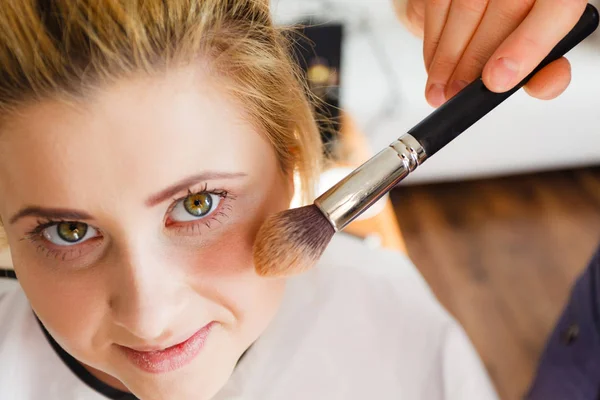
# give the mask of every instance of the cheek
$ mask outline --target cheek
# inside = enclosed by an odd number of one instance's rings
[[[190,253],[188,258],[185,262],[188,266],[187,276],[192,280],[191,285],[197,293],[210,298],[230,311],[238,323],[232,323],[232,329],[242,329],[246,337],[256,337],[265,327],[278,309],[285,286],[285,280],[262,278],[256,274],[253,263],[253,246],[257,232],[268,215],[289,208],[289,195],[279,195],[270,196],[250,213],[251,217],[242,223],[238,223],[220,235],[219,239],[202,251]]]
[[[210,299],[212,303],[217,304],[228,312],[220,314],[223,318],[219,321],[228,332],[235,343],[234,347],[241,350],[246,348],[261,335],[279,308],[285,287],[285,281],[281,279],[266,279],[259,276],[255,273],[252,258],[252,247],[254,240],[254,229],[248,229],[236,234],[228,234],[227,238],[192,256],[186,262],[189,268],[187,272],[188,285],[192,287],[194,292],[202,298]]]
[[[270,303],[277,299],[280,295],[283,285],[281,280],[269,279],[262,278],[256,274],[253,263],[253,245],[256,232],[256,227],[241,229],[234,233],[230,232],[224,239],[202,251],[190,256],[186,263],[189,267],[187,276],[192,279],[192,285],[196,292],[211,298],[231,311],[238,317],[256,307],[261,308],[264,302]]]
[[[93,274],[85,271],[64,273],[30,263],[25,266],[21,266],[17,260],[15,264],[20,283],[34,311],[55,339],[66,349],[84,348],[89,347],[90,343],[103,319],[106,312],[106,303],[102,285],[98,281]]]

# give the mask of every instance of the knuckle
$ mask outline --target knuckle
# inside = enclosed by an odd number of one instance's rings
[[[428,3],[429,7],[436,9],[448,7],[452,0],[429,0]]]
[[[419,26],[419,25],[423,25],[424,21],[424,10],[422,10],[413,2],[409,2],[407,5],[406,14],[409,21],[413,24]]]
[[[457,5],[463,10],[469,12],[479,14],[483,14],[486,9],[488,4],[488,0],[456,0],[458,1]]]
[[[478,51],[474,51],[472,54],[465,57],[461,63],[457,66],[455,74],[464,80],[474,79],[481,74],[486,63],[489,58],[488,52]]]
[[[402,24],[412,33],[418,36],[422,36],[424,27],[424,8],[422,12],[419,8],[423,8],[420,2],[410,1],[412,0],[396,0],[395,3],[397,16]]]
[[[479,63],[474,62],[470,62],[458,66],[451,80],[460,80],[470,82],[480,76],[483,69],[483,65]]]
[[[431,64],[435,56],[435,53],[439,43],[439,40],[429,40],[431,41],[426,41],[423,46],[423,54],[424,56],[427,60],[428,64]]]
[[[533,7],[536,1],[537,0],[515,0],[505,4],[506,5],[500,11],[501,17],[503,21],[522,21],[526,17]]]
[[[456,60],[451,59],[447,57],[435,57],[430,66],[429,70],[432,77],[438,78],[447,76],[453,72],[457,64]]]
[[[530,34],[524,34],[520,36],[519,41],[519,45],[523,48],[534,54],[536,53],[539,48],[543,45],[540,41],[539,37],[535,36],[533,36]]]
[[[477,46],[470,46],[465,52],[457,64],[451,80],[461,80],[470,82],[480,76],[486,64],[493,52],[493,49],[483,45]]]
[[[483,48],[477,48],[473,49],[472,54],[469,56],[470,64],[467,68],[476,69],[480,72],[482,71],[485,65],[492,55],[494,49],[487,49]]]
[[[515,3],[521,5],[522,8],[527,10],[531,10],[536,2],[538,0],[515,0]]]

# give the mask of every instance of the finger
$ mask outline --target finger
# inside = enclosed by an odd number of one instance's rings
[[[433,58],[444,29],[452,0],[426,0],[425,9],[424,33],[423,56],[426,70],[429,72],[429,67]]]
[[[408,0],[406,6],[406,13],[407,17],[410,22],[410,31],[417,36],[422,38],[424,34],[425,7],[425,0]]]
[[[534,76],[523,89],[531,96],[541,100],[550,100],[555,98],[562,94],[567,88],[571,81],[571,66],[568,60],[563,57],[549,64]]]
[[[454,0],[451,5],[447,21],[436,51],[430,66],[428,79],[426,96],[428,101],[432,106],[437,107],[445,102],[445,88],[457,65],[479,24],[485,12],[487,4],[487,0]]]
[[[446,93],[446,98],[451,98],[469,83],[479,78],[486,63],[494,52],[502,43],[525,19],[533,6],[535,0],[491,0],[481,22],[449,81]]]
[[[397,16],[401,22],[409,32],[420,38],[423,38],[424,28],[425,4],[425,0],[394,0],[394,4]]]
[[[491,90],[497,92],[503,92],[511,89],[531,72],[549,53],[552,49],[575,25],[582,15],[587,3],[583,0],[537,0],[530,13],[523,22],[499,47],[484,68],[482,76],[485,85]]]

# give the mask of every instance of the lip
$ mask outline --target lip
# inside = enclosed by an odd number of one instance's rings
[[[215,323],[211,322],[182,342],[166,348],[158,348],[154,346],[133,348],[122,346],[118,346],[132,363],[142,370],[149,373],[163,373],[173,371],[182,367],[189,363],[200,353],[204,346],[206,340]]]

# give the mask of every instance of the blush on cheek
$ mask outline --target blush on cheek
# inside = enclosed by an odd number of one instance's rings
[[[191,250],[191,253],[187,255],[186,260],[188,274],[202,276],[206,279],[210,277],[216,278],[237,275],[244,275],[250,272],[254,273],[252,250],[255,234],[250,232],[246,229],[235,229],[228,232],[220,237],[218,241],[214,241],[208,246],[199,250]]]
[[[209,254],[199,259],[198,270],[194,284],[197,291],[203,295],[211,298],[228,309],[238,322],[237,329],[244,331],[244,335],[254,340],[260,333],[274,314],[280,303],[285,283],[284,279],[266,279],[256,274],[253,263],[252,251],[253,237],[241,237],[233,239],[211,250]]]
[[[259,205],[237,213],[247,216],[242,219],[237,219],[225,230],[221,232],[204,248],[190,255],[188,265],[193,265],[194,270],[213,275],[250,274],[254,275],[253,254],[253,246],[258,232],[267,217],[272,214],[287,209],[289,204],[289,196],[282,194],[281,186],[278,186],[265,191],[269,193],[281,193],[277,195],[266,196],[262,199],[256,199]]]
[[[284,287],[285,280],[265,279],[256,274],[253,263],[252,250],[254,239],[254,233],[250,230],[242,230],[241,232],[231,233],[225,238],[198,252],[194,255],[190,254],[187,260],[186,273],[187,284],[200,296],[220,305],[229,311],[229,318],[220,321],[230,329],[245,337],[246,346],[257,337],[264,328],[277,309],[280,302]]]

